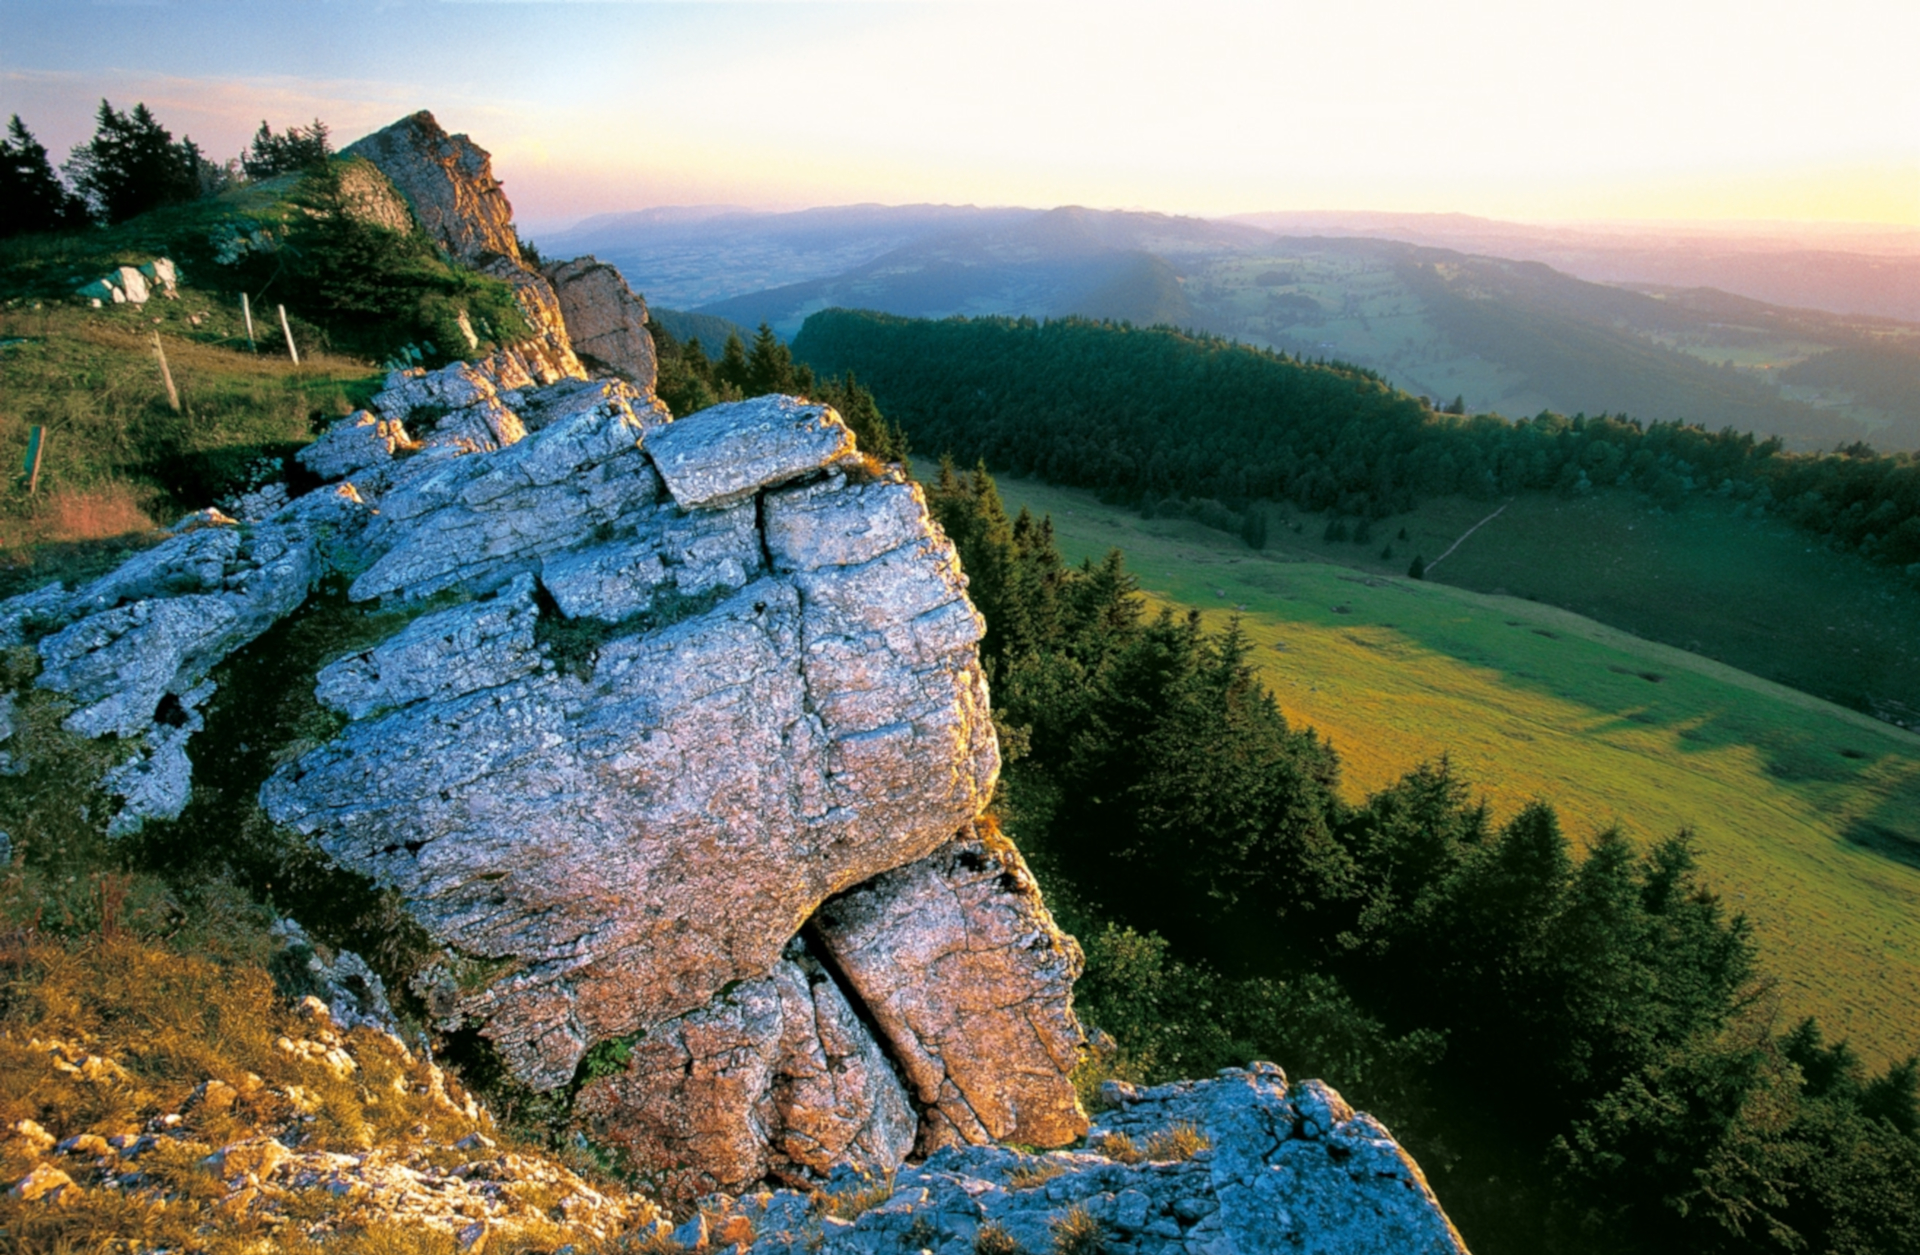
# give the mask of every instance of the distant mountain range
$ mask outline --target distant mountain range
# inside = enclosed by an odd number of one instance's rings
[[[1268,214],[1221,221],[1125,211],[861,205],[772,214],[730,208],[660,209],[595,218],[543,239],[550,251],[589,252],[617,265],[652,302],[793,335],[811,312],[830,307],[865,308],[918,317],[992,314],[1089,317],[1190,327],[1311,357],[1335,357],[1377,369],[1399,386],[1481,412],[1613,412],[1781,435],[1802,449],[1866,439],[1881,449],[1920,449],[1920,326],[1895,321],[1885,310],[1920,320],[1920,232],[1861,228],[1816,234],[1779,229],[1536,227],[1457,215]]]
[[[1875,316],[1920,322],[1920,230],[1867,224],[1721,224],[1657,223],[1530,225],[1456,214],[1341,213],[1288,212],[1240,215],[1230,220],[1286,235],[1343,235],[1395,240],[1488,256],[1542,262],[1574,276],[1595,282],[1656,287],[1709,287],[1761,301],[1846,315]]]

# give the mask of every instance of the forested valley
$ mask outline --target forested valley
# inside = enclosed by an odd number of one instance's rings
[[[1238,632],[1203,633],[1194,617],[1147,616],[1121,554],[1075,569],[1061,563],[1047,519],[1007,518],[990,475],[944,467],[929,497],[958,549],[989,631],[984,644],[1006,759],[999,813],[1088,955],[1077,998],[1086,1022],[1110,1036],[1093,1066],[1101,1073],[1148,1081],[1195,1075],[1260,1056],[1327,1079],[1386,1120],[1421,1161],[1473,1248],[1480,1251],[1920,1251],[1920,1072],[1911,1058],[1874,1075],[1814,1022],[1781,1023],[1746,920],[1729,910],[1695,866],[1685,831],[1641,852],[1612,830],[1580,852],[1561,830],[1550,798],[1496,817],[1443,757],[1356,805],[1340,800],[1338,755],[1309,729],[1291,727],[1254,676]]]
[[[1642,423],[1626,416],[1541,414],[1530,419],[1437,412],[1363,368],[1334,361],[1309,361],[1175,329],[1088,321],[987,318],[927,321],[831,309],[811,316],[792,344],[796,358],[826,373],[857,371],[891,419],[923,450],[939,450],[1151,510],[1186,514],[1264,544],[1268,502],[1371,521],[1406,511],[1425,498],[1456,493],[1487,500],[1529,490],[1575,496],[1615,487],[1630,488],[1669,508],[1702,493],[1731,498],[1750,511],[1783,517],[1823,542],[1920,576],[1920,465],[1911,454],[1881,455],[1861,443],[1821,455],[1789,454],[1778,441],[1675,422]]]

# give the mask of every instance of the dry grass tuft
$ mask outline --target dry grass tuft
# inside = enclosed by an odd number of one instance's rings
[[[1190,1159],[1197,1153],[1211,1148],[1210,1140],[1191,1123],[1181,1122],[1151,1134],[1144,1144],[1144,1155],[1147,1160],[1158,1162],[1184,1161]]]
[[[1084,1206],[1075,1205],[1051,1225],[1053,1255],[1099,1255],[1104,1248],[1106,1235],[1103,1227]]]
[[[1116,1132],[1107,1132],[1092,1141],[1090,1145],[1094,1152],[1120,1163],[1129,1164],[1138,1164],[1146,1157],[1141,1147],[1127,1134]]]
[[[1017,1191],[1033,1189],[1042,1186],[1063,1174],[1066,1168],[1050,1160],[1040,1159],[1027,1161],[1007,1175],[1006,1185],[1008,1189]]]
[[[813,1205],[816,1213],[845,1220],[852,1220],[891,1199],[894,1192],[894,1182],[891,1175],[868,1178],[864,1183],[849,1186],[837,1191],[820,1191],[813,1196]]]
[[[1012,1234],[997,1222],[987,1221],[977,1230],[973,1248],[975,1255],[1020,1255],[1021,1248]]]

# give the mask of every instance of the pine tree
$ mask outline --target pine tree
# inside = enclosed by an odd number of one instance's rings
[[[1426,565],[1421,555],[1416,555],[1413,559],[1408,570],[1408,577],[1417,580],[1424,580],[1426,572]]]
[[[217,182],[217,168],[208,163],[190,138],[177,143],[142,102],[129,113],[117,111],[103,98],[98,112],[96,132],[88,143],[75,148],[65,168],[74,185],[99,217],[113,225],[158,207],[197,200],[206,189],[202,182]]]
[[[745,347],[737,333],[730,333],[723,349],[721,358],[714,368],[714,376],[722,399],[733,400],[746,396],[751,379],[751,368]]]
[[[289,126],[282,135],[274,135],[267,122],[263,120],[247,152],[240,160],[247,178],[256,180],[314,168],[325,162],[332,152],[327,125],[316,117],[309,127]]]
[[[17,113],[8,124],[6,140],[0,142],[0,239],[27,232],[42,232],[82,226],[87,222],[86,206],[66,188],[54,172],[45,149],[28,130]]]

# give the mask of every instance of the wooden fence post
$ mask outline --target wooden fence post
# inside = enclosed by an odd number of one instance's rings
[[[157,329],[154,333],[154,345],[162,376],[166,389],[170,406],[175,413],[179,413],[181,409],[178,393],[166,357],[159,332]]]
[[[241,292],[241,300],[244,323],[250,351],[257,352],[257,346],[249,299],[247,293]]]
[[[37,482],[44,454],[46,434],[46,428],[41,425],[32,425],[29,430],[29,437],[24,468],[29,480],[29,496],[34,495],[37,491]]]
[[[283,304],[277,306],[279,318],[285,339],[292,362],[296,367],[300,364],[298,354]]]

